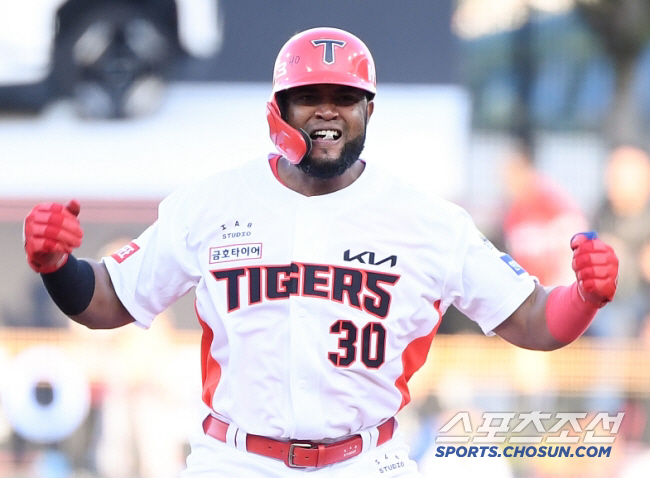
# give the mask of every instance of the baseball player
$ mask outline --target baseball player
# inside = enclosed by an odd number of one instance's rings
[[[40,274],[54,302],[72,319],[91,328],[114,328],[134,322],[146,328],[159,313],[194,287],[196,316],[203,330],[201,343],[202,397],[210,412],[203,422],[204,433],[194,441],[182,478],[319,476],[326,477],[420,477],[394,417],[410,400],[408,380],[423,365],[442,316],[451,304],[476,321],[487,335],[496,334],[517,346],[545,351],[561,347],[581,336],[599,308],[613,299],[619,262],[613,250],[591,233],[577,234],[571,242],[576,283],[547,290],[508,256],[493,247],[462,208],[394,179],[371,162],[360,159],[376,92],[375,65],[366,44],[352,34],[335,28],[314,28],[295,35],[282,48],[275,63],[272,93],[266,109],[271,136],[279,152],[178,190],[160,203],[158,220],[124,248],[99,262],[76,259],[71,253],[82,242],[78,202],[39,204],[25,220],[25,244],[29,265]]]

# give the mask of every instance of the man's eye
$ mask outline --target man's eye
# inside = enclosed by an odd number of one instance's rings
[[[360,101],[360,98],[355,95],[343,95],[338,98],[338,103],[340,104],[347,105],[351,105],[356,103]]]
[[[298,96],[297,101],[299,102],[306,103],[310,103],[316,101],[316,99],[315,95],[311,94],[305,94]]]

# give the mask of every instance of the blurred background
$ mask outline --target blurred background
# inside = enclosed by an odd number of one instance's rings
[[[80,198],[85,240],[77,256],[100,258],[127,243],[155,219],[157,202],[179,186],[273,151],[264,114],[277,50],[295,32],[318,25],[345,28],[364,39],[376,59],[379,87],[364,156],[466,208],[489,239],[547,285],[571,283],[569,238],[577,231],[594,229],[617,250],[621,263],[618,294],[579,341],[554,353],[528,352],[482,335],[474,323],[455,310],[448,310],[424,367],[411,381],[412,404],[399,415],[424,476],[438,476],[442,470],[461,476],[530,477],[646,477],[650,468],[650,303],[650,160],[648,156],[650,117],[650,4],[645,0],[335,0],[322,2],[243,0],[33,0],[0,4],[0,458],[0,477],[166,478],[178,476],[188,452],[188,439],[201,426],[199,330],[190,293],[158,318],[148,332],[130,326],[116,331],[91,331],[75,325],[52,305],[39,279],[25,263],[21,239],[22,219],[37,202]],[[608,458],[435,458],[435,439],[439,428],[458,412],[470,412],[477,427],[483,412],[534,412],[626,413]]]

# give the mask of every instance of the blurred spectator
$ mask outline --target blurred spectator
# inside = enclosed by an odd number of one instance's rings
[[[98,374],[104,378],[98,421],[99,435],[93,449],[99,476],[115,478],[175,478],[179,475],[184,465],[191,430],[187,424],[199,423],[203,412],[200,400],[201,372],[192,366],[196,358],[193,346],[191,355],[187,356],[174,347],[172,310],[167,310],[158,316],[155,324],[146,333],[137,327],[95,331],[74,324],[71,329],[82,336],[82,342],[93,342],[99,355],[115,354],[112,361],[99,363]],[[117,237],[101,247],[96,256],[101,257],[112,254],[131,240],[126,237]],[[160,426],[161,417],[165,417],[164,426]]]
[[[506,157],[504,176],[508,202],[502,227],[504,249],[527,271],[538,278],[542,284],[550,286],[571,284],[576,278],[571,266],[572,254],[569,244],[573,235],[587,229],[588,225],[586,217],[573,197],[560,185],[544,175],[536,168],[532,151],[528,144],[520,143]]]
[[[490,237],[497,248],[509,254],[529,273],[537,277],[542,284],[549,286],[568,285],[574,282],[576,276],[571,267],[572,251],[569,244],[574,234],[589,229],[588,220],[575,199],[561,185],[545,175],[536,168],[533,153],[529,145],[523,140],[513,144],[505,159],[503,175],[505,186],[505,213],[500,226],[501,237]],[[449,307],[438,331],[439,334],[464,333],[482,333],[476,325],[453,307]]]
[[[25,309],[6,305],[2,305],[2,316],[4,319],[4,325],[8,327],[32,327],[69,328],[69,320],[56,308],[48,294],[40,278],[34,276],[27,287],[30,299],[28,302],[29,306]]]
[[[639,336],[647,319],[650,308],[650,301],[648,297],[650,290],[650,158],[646,149],[633,145],[620,145],[612,149],[607,159],[605,174],[605,197],[594,218],[594,227],[602,238],[616,250],[620,263],[617,296],[608,310],[598,314],[588,331],[591,335],[626,338]]]

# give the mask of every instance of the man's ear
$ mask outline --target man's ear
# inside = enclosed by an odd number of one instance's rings
[[[374,101],[372,100],[368,100],[367,107],[366,123],[368,122],[374,110]]]

